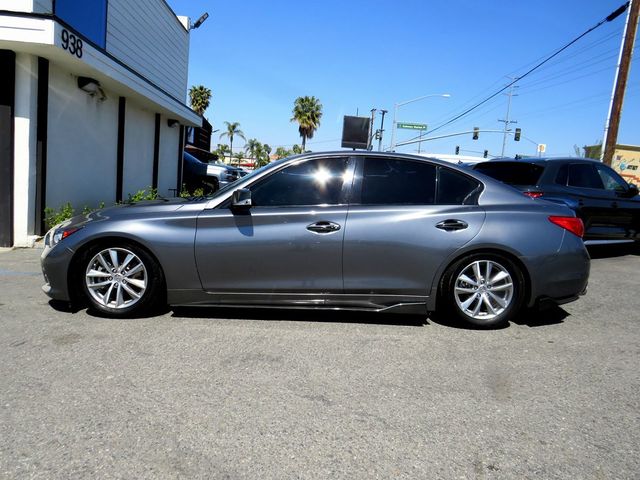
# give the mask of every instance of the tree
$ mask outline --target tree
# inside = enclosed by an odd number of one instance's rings
[[[244,134],[240,128],[239,122],[231,122],[224,121],[226,130],[220,136],[221,139],[226,135],[229,139],[229,146],[230,158],[233,153],[233,140],[236,135],[246,141]]]
[[[207,88],[202,85],[192,86],[189,91],[190,103],[193,110],[200,115],[203,115],[206,110],[210,104],[210,101],[212,94],[211,90]]]
[[[257,153],[255,164],[256,167],[260,167],[266,165],[271,161],[269,156],[271,152],[271,147],[267,144],[262,144],[259,149]]]
[[[219,157],[217,158],[224,161],[225,156],[230,153],[229,148],[229,146],[225,144],[218,144],[217,148],[214,153]]]
[[[304,148],[296,144],[294,144],[291,151],[292,151],[293,154],[300,154],[304,153]]]
[[[281,146],[276,148],[275,155],[277,159],[280,159],[285,158],[292,154],[292,152],[284,147]]]
[[[302,140],[302,151],[304,152],[306,148],[306,140],[312,138],[316,130],[319,128],[322,115],[322,105],[316,97],[312,96],[298,97],[295,101],[291,121],[298,123],[298,130]]]
[[[244,158],[244,156],[242,152],[238,152],[232,156],[236,159],[236,164],[239,165],[242,161]]]
[[[257,157],[262,145],[257,139],[253,138],[247,141],[244,148],[245,152],[249,157],[250,159],[255,160]]]

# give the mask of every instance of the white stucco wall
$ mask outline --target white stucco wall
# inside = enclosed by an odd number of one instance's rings
[[[158,182],[158,193],[163,196],[170,198],[174,193],[169,189],[175,189],[177,180],[178,156],[179,126],[168,127],[167,118],[163,116],[161,120],[160,139],[159,171]]]
[[[144,189],[148,190],[152,184],[155,119],[155,114],[128,100],[126,106],[124,153],[123,200],[127,199],[128,195]]]
[[[16,58],[15,89],[14,154],[14,246],[31,246],[35,220],[36,163],[37,101],[37,76],[38,70],[37,57],[23,53],[17,53]]]
[[[115,202],[116,184],[117,135],[118,115],[118,97],[106,91],[107,99],[101,102],[77,88],[77,78],[51,62],[49,84],[48,132],[46,206],[56,208],[69,201],[80,211],[84,205],[97,206],[102,200],[108,205]]]

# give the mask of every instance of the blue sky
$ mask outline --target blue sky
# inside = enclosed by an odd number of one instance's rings
[[[473,1],[459,0],[331,0],[306,2],[250,0],[239,2],[217,2],[202,0],[168,0],[176,14],[197,18],[206,10],[211,16],[200,28],[191,32],[189,85],[202,84],[213,90],[212,102],[205,115],[218,129],[224,121],[238,121],[247,138],[255,138],[274,147],[300,143],[296,125],[289,122],[295,97],[314,94],[324,106],[321,125],[307,147],[315,151],[339,149],[343,115],[368,114],[371,108],[390,110],[385,121],[385,145],[390,144],[390,127],[394,104],[428,94],[449,93],[451,98],[430,98],[400,107],[398,121],[426,123],[431,129],[507,84],[509,75],[522,74],[537,61],[582,33],[621,5],[624,0],[540,0],[533,2],[498,0]],[[596,30],[539,70],[521,81],[512,102],[511,115],[526,138],[519,142],[507,141],[506,155],[535,154],[535,143],[546,143],[549,155],[573,155],[573,145],[591,144],[602,138],[626,13]],[[640,61],[634,55],[618,143],[640,144]],[[485,129],[501,129],[507,106],[507,96],[501,95],[464,118],[439,130],[435,135],[471,130],[475,126]],[[463,153],[473,155],[486,149],[499,156],[502,146],[502,134],[484,133],[474,142],[469,135],[422,143],[422,152],[453,153],[457,144]],[[398,142],[415,136],[409,130],[398,130]],[[415,152],[418,146],[405,146],[398,151]]]

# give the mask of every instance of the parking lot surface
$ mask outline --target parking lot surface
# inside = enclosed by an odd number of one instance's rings
[[[39,249],[0,251],[0,478],[203,478],[227,479],[343,478],[614,479],[637,478],[640,471],[640,289],[640,257],[623,250],[595,250],[588,295],[574,303],[541,313],[528,313],[505,329],[489,331],[467,329],[443,319],[353,313],[269,310],[183,309],[150,318],[126,320],[105,319],[51,305],[40,289]]]

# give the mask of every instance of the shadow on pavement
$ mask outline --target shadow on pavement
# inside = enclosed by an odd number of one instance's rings
[[[49,300],[49,306],[58,312],[75,314],[81,310],[78,306],[74,306],[69,302],[57,300]]]
[[[544,309],[524,309],[518,317],[511,322],[518,325],[532,327],[538,327],[554,325],[563,323],[564,319],[570,314],[558,306],[552,306]],[[448,327],[466,330],[500,330],[509,328],[510,324],[505,324],[494,327],[489,327],[475,326],[464,322],[449,314],[436,312],[429,315],[429,320],[437,324]]]
[[[630,255],[640,255],[640,247],[635,244],[614,244],[610,245],[597,245],[587,246],[587,250],[592,260],[593,259],[601,259],[618,257]]]
[[[540,327],[561,324],[570,314],[560,307],[558,306],[552,306],[542,309],[526,309],[512,322],[521,325],[531,327]]]
[[[429,325],[426,316],[369,312],[340,311],[328,310],[303,310],[246,308],[218,307],[175,307],[172,314],[173,318],[200,318],[281,321],[311,321],[329,323],[347,323],[412,326],[419,327]]]

